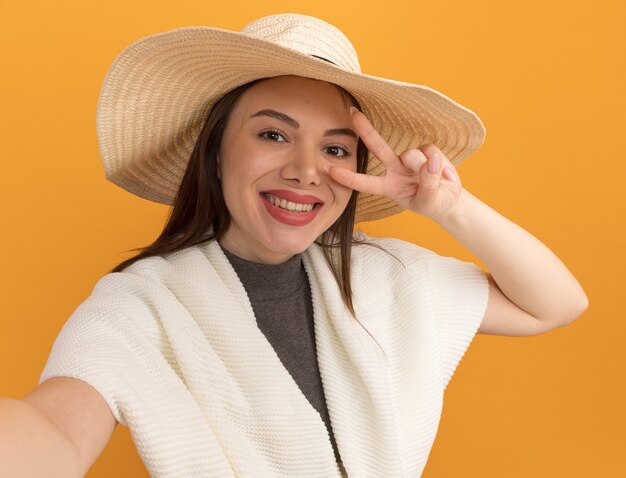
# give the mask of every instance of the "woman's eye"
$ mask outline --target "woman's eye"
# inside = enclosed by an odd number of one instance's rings
[[[351,154],[348,150],[342,147],[338,146],[329,146],[325,148],[327,153],[331,155],[331,156],[342,157],[349,157]]]
[[[280,132],[271,130],[260,132],[259,136],[269,141],[280,142],[285,142],[285,138],[284,137]]]

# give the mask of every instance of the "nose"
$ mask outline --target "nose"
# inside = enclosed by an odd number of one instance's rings
[[[315,185],[319,185],[321,182],[320,168],[323,168],[322,160],[319,156],[319,152],[313,151],[303,148],[299,148],[298,150],[294,150],[292,155],[287,159],[281,170],[281,177],[290,181],[294,181],[303,186]]]

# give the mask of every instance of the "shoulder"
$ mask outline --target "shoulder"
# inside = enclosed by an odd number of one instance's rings
[[[203,249],[208,246],[204,244],[184,248],[173,252],[147,257],[137,260],[120,272],[108,273],[99,280],[96,288],[107,290],[111,289],[116,290],[121,286],[125,286],[124,290],[131,291],[139,288],[165,286],[176,280],[193,273],[194,266],[198,266],[201,261],[208,261]]]
[[[211,247],[211,243],[207,244],[203,244],[186,247],[176,251],[166,253],[143,258],[136,261],[122,271],[123,274],[127,274],[149,278],[153,280],[161,280],[168,274],[182,273],[186,272],[196,263],[201,259],[207,260],[207,255],[204,250]]]
[[[426,264],[438,256],[435,252],[410,242],[395,238],[386,237],[382,238],[368,236],[361,232],[356,238],[359,242],[353,246],[351,259],[353,267],[371,267],[375,265],[391,267],[393,269],[399,268],[404,269]]]
[[[438,294],[443,290],[450,291],[453,284],[462,283],[474,283],[482,287],[486,284],[485,275],[481,268],[472,262],[468,262],[449,256],[440,255],[433,251],[409,242],[393,238],[374,238],[362,234],[359,239],[362,243],[354,246],[351,261],[351,276],[360,284],[366,280],[374,287],[380,287],[384,284],[394,287],[400,287],[405,283],[422,284],[424,290],[429,289]]]
[[[90,294],[78,308],[76,314],[84,320],[105,320],[109,322],[134,323],[152,323],[157,311],[178,301],[181,292],[191,288],[195,275],[194,268],[202,267],[199,260],[206,259],[199,246],[195,246],[171,253],[139,259],[120,272],[111,272],[104,275],[96,282]]]

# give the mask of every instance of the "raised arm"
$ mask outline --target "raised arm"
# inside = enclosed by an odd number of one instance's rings
[[[435,218],[436,222],[479,258],[489,270],[490,294],[486,313],[478,333],[518,336],[535,335],[568,324],[584,312],[588,306],[588,299],[580,284],[556,255],[535,237],[482,202],[463,188],[456,205],[442,216]]]
[[[344,168],[330,168],[329,173],[337,182],[359,191],[387,196],[404,208],[433,219],[481,260],[488,269],[490,292],[486,313],[479,329],[480,333],[518,336],[538,334],[569,323],[585,311],[588,306],[587,296],[578,282],[556,255],[531,234],[498,213],[464,189],[455,168],[439,148],[431,144],[405,151],[398,156],[377,132],[362,113],[352,108],[352,119],[357,132],[369,149],[385,166],[387,171],[384,177],[354,173]]]

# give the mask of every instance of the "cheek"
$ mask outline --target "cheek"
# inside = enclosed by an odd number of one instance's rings
[[[328,180],[329,180],[335,192],[336,197],[339,198],[347,203],[353,190],[335,181],[328,175]],[[357,172],[357,164],[356,159],[351,159],[350,161],[340,165],[335,164],[332,166],[339,166],[353,172]]]
[[[339,215],[346,208],[352,194],[352,189],[347,188],[333,181],[333,188],[332,186],[333,193],[336,203],[340,210]]]
[[[246,152],[242,152],[236,155],[230,154],[223,158],[220,167],[221,181],[224,197],[227,202],[229,209],[238,207],[249,206],[250,201],[254,199],[257,184],[267,173],[266,166],[268,162],[263,157]]]
[[[353,190],[342,185],[341,184],[342,193],[342,197],[344,200],[346,206],[352,194]],[[351,164],[346,167],[351,171],[356,172],[358,171],[358,167],[356,158],[353,158],[350,163]]]
[[[221,163],[218,169],[222,191],[227,208],[232,214],[233,212],[241,202],[241,186],[244,179],[242,176],[242,171],[236,161],[232,161],[230,156],[222,159]]]
[[[348,203],[352,195],[353,190],[349,189],[348,189],[343,193],[344,195],[343,197],[344,207],[347,206]]]
[[[218,170],[220,171],[223,186],[236,184],[244,181],[248,173],[249,168],[245,161],[241,159],[249,156],[239,148],[233,148],[231,147],[227,153],[220,156],[220,162]]]

